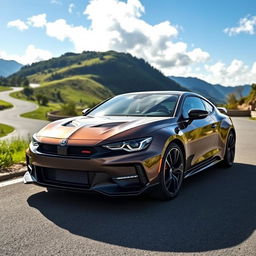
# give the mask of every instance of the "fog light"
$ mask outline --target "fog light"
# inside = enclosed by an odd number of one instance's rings
[[[139,177],[137,174],[135,174],[131,175],[121,176],[113,178],[113,181],[118,185],[123,188],[139,187],[140,186]]]
[[[138,178],[138,175],[131,175],[127,176],[123,176],[114,178],[117,180],[121,180],[134,179]]]

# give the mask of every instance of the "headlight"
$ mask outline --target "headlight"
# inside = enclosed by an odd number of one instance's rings
[[[39,143],[37,139],[36,140],[36,135],[35,133],[32,137],[32,139],[31,143],[34,147],[38,147],[39,145]]]
[[[137,139],[127,141],[114,143],[102,146],[112,150],[124,150],[128,152],[133,152],[142,150],[148,147],[150,144],[152,140],[152,137],[147,137],[149,138]]]

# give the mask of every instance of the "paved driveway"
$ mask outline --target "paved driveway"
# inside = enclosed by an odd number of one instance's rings
[[[46,121],[38,120],[20,117],[20,114],[35,110],[37,107],[37,105],[33,103],[13,98],[8,94],[11,92],[21,90],[21,88],[14,88],[13,91],[8,91],[0,92],[0,99],[4,100],[13,104],[14,106],[13,108],[5,110],[0,111],[0,123],[2,123],[10,125],[14,127],[15,131],[5,137],[0,138],[3,139],[9,139],[15,137],[19,137],[28,138],[29,135],[31,135],[36,132],[49,122]]]

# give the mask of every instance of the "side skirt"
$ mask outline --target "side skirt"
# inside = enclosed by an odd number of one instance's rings
[[[222,160],[218,157],[215,157],[208,160],[205,160],[204,162],[197,165],[193,167],[186,171],[184,178],[187,178],[204,170],[216,164]]]

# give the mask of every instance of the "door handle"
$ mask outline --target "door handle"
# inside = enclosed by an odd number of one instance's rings
[[[215,124],[214,122],[211,126],[212,128],[216,128],[217,126],[216,122]]]

